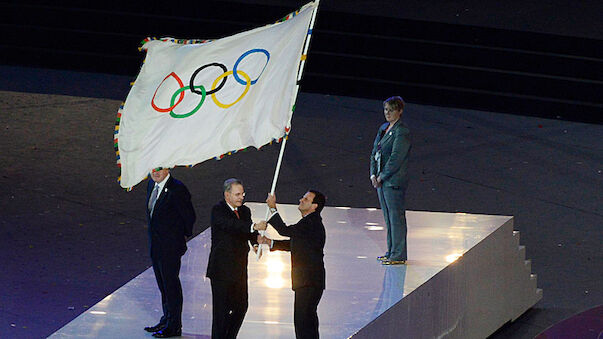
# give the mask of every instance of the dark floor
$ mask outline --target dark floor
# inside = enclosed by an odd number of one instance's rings
[[[3,273],[0,277],[0,338],[46,337],[151,265],[147,252],[143,189],[137,187],[131,192],[124,192],[115,181],[119,173],[114,161],[112,134],[116,109],[128,90],[128,77],[8,67],[0,67],[0,99],[1,147],[0,253]],[[419,210],[514,215],[514,221],[545,296],[534,308],[495,334],[493,338],[530,338],[556,322],[603,302],[603,269],[600,245],[603,241],[603,206],[600,201],[603,183],[603,126],[459,109],[414,105],[410,99],[404,117],[412,132],[411,184],[407,195],[408,209]],[[383,120],[379,101],[325,95],[300,93],[277,189],[280,202],[293,204],[308,187],[315,187],[327,193],[329,206],[378,207],[378,200],[368,181],[368,157],[376,129]],[[221,181],[236,175],[245,181],[248,201],[262,201],[270,187],[279,147],[275,145],[237,154],[219,161],[211,160],[189,169],[177,168],[173,173],[190,188],[198,215],[196,234],[208,225],[210,208],[221,196]]]

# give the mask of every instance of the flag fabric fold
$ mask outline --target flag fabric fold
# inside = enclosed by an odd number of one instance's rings
[[[148,53],[139,74],[118,114],[114,141],[121,171],[120,186],[130,188],[146,178],[151,169],[160,167],[189,166],[235,151],[252,146],[257,148],[283,136],[289,131],[293,100],[297,90],[296,83],[300,61],[315,4],[309,3],[283,21],[213,41],[196,40],[192,43],[168,38],[157,40],[145,39],[142,49]]]

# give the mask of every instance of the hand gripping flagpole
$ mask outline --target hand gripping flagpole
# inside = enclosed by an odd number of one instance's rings
[[[306,60],[311,38],[320,1],[321,0],[315,0],[316,7],[315,8],[312,15],[308,31],[304,45],[296,81],[295,92],[292,98],[290,107],[294,111],[295,104],[299,89],[299,83],[301,79]],[[285,148],[288,137],[284,137],[281,146],[271,187],[270,194],[274,194]],[[265,246],[260,245],[257,251],[257,260],[261,259],[263,248]],[[289,133],[292,133],[290,128],[293,111],[286,126],[289,127]],[[267,220],[270,215],[270,209],[267,207],[265,220]],[[262,236],[265,234],[265,231],[259,231]]]

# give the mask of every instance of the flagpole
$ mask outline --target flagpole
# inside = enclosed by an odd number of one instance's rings
[[[290,106],[292,110],[295,104],[299,89],[299,82],[301,79],[311,38],[313,31],[315,20],[319,5],[320,0],[315,0],[316,6],[312,15],[307,36],[302,54],[302,59],[300,64],[296,81],[295,94],[294,92]],[[281,147],[278,158],[271,188],[270,193],[274,194],[284,152],[286,144],[287,138],[285,137],[282,142]],[[293,113],[292,113],[286,126],[290,128],[290,126],[292,117]]]
[[[316,7],[315,8],[312,15],[302,54],[297,76],[295,90],[290,107],[293,110],[299,90],[299,83],[301,79],[310,43],[311,35],[312,37],[317,12],[319,7],[320,0],[315,0]],[[271,187],[270,194],[274,195],[283,157],[286,144],[288,138],[284,137],[282,141],[280,150]],[[262,254],[262,246],[258,246],[257,259],[259,260]],[[289,133],[292,132],[290,128],[293,111],[286,125],[289,129]],[[267,220],[270,215],[270,209],[267,207],[265,220]]]

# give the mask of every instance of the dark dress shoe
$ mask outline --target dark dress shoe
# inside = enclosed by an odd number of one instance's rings
[[[182,333],[181,329],[173,329],[165,328],[153,334],[153,337],[160,338],[166,338],[180,336],[182,335]]]
[[[144,328],[145,331],[153,333],[157,332],[161,330],[165,327],[165,324],[162,324],[160,323],[154,326]]]
[[[388,260],[381,261],[382,265],[402,265],[406,264],[406,260]]]

